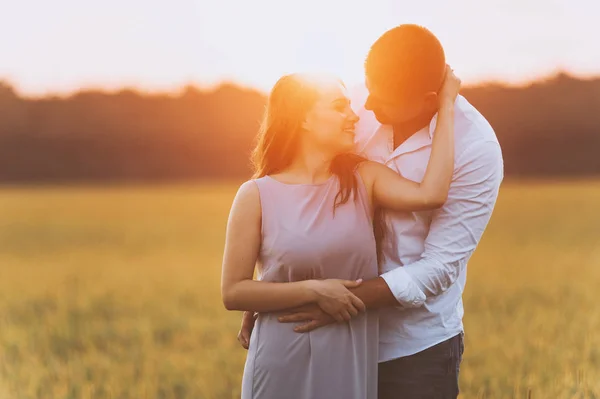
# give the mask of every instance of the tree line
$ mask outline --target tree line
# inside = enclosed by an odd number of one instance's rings
[[[112,93],[84,90],[65,97],[49,96],[41,98],[21,97],[10,84],[0,82],[0,183],[188,180],[197,179],[247,178],[250,174],[249,154],[263,112],[266,99],[263,93],[231,84],[224,84],[207,92],[190,85],[177,94],[150,94],[128,90]],[[493,84],[464,88],[461,93],[488,118],[498,136],[503,150],[506,177],[539,177],[588,176],[600,174],[600,78],[583,80],[560,73],[552,78],[523,87],[509,87]]]

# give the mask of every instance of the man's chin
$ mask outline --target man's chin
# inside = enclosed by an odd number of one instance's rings
[[[384,115],[382,115],[376,112],[373,112],[375,117],[379,123],[384,124],[390,124],[391,122],[389,118],[388,118]]]

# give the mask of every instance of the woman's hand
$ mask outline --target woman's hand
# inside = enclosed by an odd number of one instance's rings
[[[444,82],[441,89],[440,88],[439,97],[440,105],[454,104],[459,92],[461,84],[461,80],[455,75],[453,70],[447,64]]]
[[[362,279],[355,280],[326,279],[328,280],[312,280],[311,287],[316,297],[315,302],[323,311],[331,316],[337,321],[347,321],[360,312],[366,310],[364,303],[356,296],[350,292],[348,288],[358,287],[362,283]]]

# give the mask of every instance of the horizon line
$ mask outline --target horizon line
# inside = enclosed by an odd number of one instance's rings
[[[63,91],[50,90],[40,93],[28,93],[22,90],[16,82],[7,77],[0,76],[0,85],[5,85],[12,89],[18,97],[26,99],[61,98],[68,98],[83,93],[94,92],[108,94],[116,94],[128,91],[143,95],[156,95],[177,96],[191,88],[203,92],[214,92],[223,87],[235,87],[243,90],[252,91],[268,96],[268,91],[258,85],[249,84],[235,79],[221,79],[212,83],[190,80],[184,83],[170,85],[160,88],[134,84],[125,84],[113,87],[96,84],[83,85],[77,88]],[[534,85],[551,81],[562,76],[581,81],[589,81],[600,79],[600,72],[587,74],[577,73],[561,69],[556,70],[536,77],[515,82],[499,79],[484,79],[463,84],[463,88],[468,89],[491,87],[500,87],[510,89],[526,88]],[[354,83],[348,86],[355,87],[362,83]]]

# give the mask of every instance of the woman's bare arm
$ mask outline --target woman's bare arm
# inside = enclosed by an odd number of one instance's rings
[[[254,269],[258,258],[261,242],[261,233],[262,215],[258,188],[254,182],[248,181],[241,186],[234,200],[228,221],[222,272],[221,289],[223,303],[228,310],[247,310],[259,312],[269,312],[282,310],[314,302],[337,319],[346,320],[364,309],[364,304],[346,288],[359,286],[360,282],[341,280],[312,280],[284,283],[265,282],[253,280]]]

